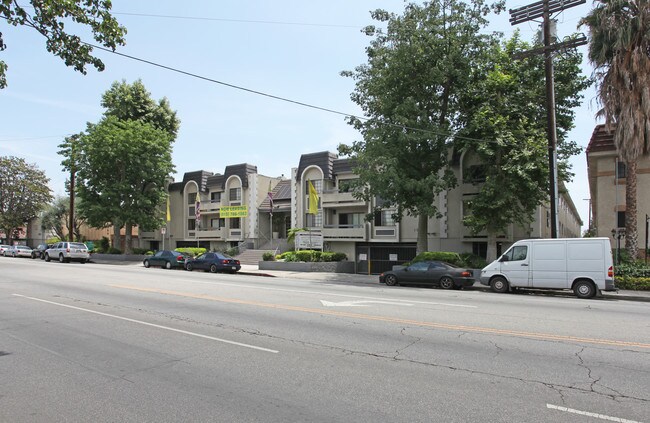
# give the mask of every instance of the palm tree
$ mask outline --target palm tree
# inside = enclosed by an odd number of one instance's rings
[[[627,165],[625,225],[626,229],[626,248],[631,257],[637,258],[637,180],[636,176],[637,162],[639,156],[650,153],[650,0],[595,0],[595,7],[586,17],[581,20],[580,25],[587,25],[590,33],[589,58],[595,68],[595,74],[599,82],[598,98],[602,108],[598,114],[604,116],[608,127],[614,131],[614,140],[619,156]]]

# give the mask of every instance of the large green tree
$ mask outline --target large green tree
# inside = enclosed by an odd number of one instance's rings
[[[627,166],[626,184],[625,245],[628,252],[632,257],[637,257],[638,248],[637,207],[637,161],[641,155],[650,153],[650,0],[596,0],[594,9],[581,21],[581,25],[586,25],[590,31],[589,58],[594,66],[599,85],[598,96],[603,107],[599,114],[604,115],[608,127],[613,130],[615,143],[619,154]]]
[[[359,176],[359,197],[369,201],[381,200],[373,203],[377,207],[397,209],[394,218],[399,219],[404,213],[418,217],[417,252],[427,250],[428,219],[441,215],[433,200],[437,194],[454,186],[456,181],[448,165],[449,147],[456,117],[459,112],[459,95],[469,87],[471,73],[483,51],[494,42],[492,36],[479,33],[487,24],[486,15],[493,10],[501,11],[502,2],[489,6],[484,0],[477,0],[467,3],[457,0],[443,0],[408,5],[400,16],[379,9],[371,13],[372,17],[386,27],[385,31],[369,25],[365,30],[373,38],[367,50],[368,62],[342,74],[355,80],[356,86],[350,98],[362,108],[367,120],[349,119],[350,123],[362,133],[363,140],[339,147],[339,153],[354,157],[355,171]]]
[[[93,49],[90,45],[84,43],[78,35],[68,32],[66,28],[74,27],[70,21],[90,30],[95,41],[107,48],[114,50],[120,45],[124,45],[126,29],[117,22],[110,12],[111,6],[111,0],[31,0],[20,3],[12,0],[0,0],[0,15],[9,25],[29,27],[35,30],[44,37],[46,50],[62,58],[65,64],[84,74],[86,73],[86,66],[90,64],[100,71],[104,70],[104,64],[100,59],[92,55]],[[8,67],[5,62],[0,61],[0,89],[6,87],[6,72]],[[0,51],[4,50],[7,46],[0,32]]]
[[[168,133],[148,123],[136,120],[120,120],[114,117],[107,117],[97,124],[89,125],[87,133],[81,137],[75,147],[78,153],[76,165],[78,181],[77,194],[81,201],[78,210],[92,227],[103,227],[111,225],[117,228],[125,227],[127,235],[125,249],[128,254],[132,249],[130,234],[133,227],[137,225],[143,228],[156,228],[162,226],[164,219],[163,212],[160,206],[166,199],[166,181],[174,170],[171,157],[172,148],[171,137]]]
[[[34,219],[52,198],[51,191],[48,185],[49,180],[44,173],[33,164],[27,163],[24,159],[10,156],[8,157],[0,157],[0,227],[4,232],[8,242],[12,239],[17,229],[27,224]]]
[[[152,220],[148,220],[144,213],[134,220],[134,214],[124,212],[122,193],[128,178],[125,172],[135,172],[132,166],[138,167],[144,173],[129,176],[131,184],[145,183],[138,190],[152,194],[151,198],[146,194],[147,198],[142,206],[150,201],[160,189],[164,189],[164,181],[159,178],[163,172],[168,178],[173,170],[171,159],[171,149],[180,125],[176,112],[172,110],[166,98],[157,101],[153,100],[141,80],[130,84],[125,81],[113,82],[110,89],[103,94],[101,103],[105,110],[102,120],[97,124],[89,124],[85,135],[77,142],[73,139],[68,139],[62,144],[60,153],[66,158],[63,162],[64,167],[69,170],[74,167],[78,169],[80,179],[77,190],[83,201],[80,209],[90,225],[98,227],[113,226],[115,243],[119,242],[121,228],[125,227],[126,249],[131,250],[131,229],[134,224],[153,229],[161,224],[158,211],[151,211]],[[96,142],[102,135],[112,139],[113,151],[117,149],[116,142],[125,143],[121,151],[124,156],[101,166],[102,171],[96,175],[88,166],[96,161],[105,160],[104,153],[112,157],[109,151],[104,151],[100,148],[89,149],[89,141]],[[150,137],[152,129],[160,136],[158,140],[160,149],[151,157],[130,157],[144,154],[137,149],[146,147],[138,145],[138,136]],[[153,175],[150,179],[137,179],[148,175]],[[162,197],[156,207],[165,202]],[[84,139],[91,134],[91,139]]]
[[[544,101],[545,91],[543,59],[540,55],[519,61],[514,58],[517,51],[528,50],[533,46],[521,41],[517,32],[511,39],[494,46],[485,62],[472,71],[474,82],[462,96],[463,111],[459,119],[460,126],[456,146],[469,159],[472,155],[479,165],[463,167],[463,181],[476,185],[476,192],[465,204],[464,222],[475,233],[486,231],[488,239],[487,260],[495,259],[497,235],[507,232],[507,227],[513,223],[528,227],[538,206],[549,200],[548,178],[547,121]],[[574,123],[574,110],[582,98],[581,92],[590,85],[590,80],[580,73],[581,56],[573,52],[558,55],[555,59],[556,117],[558,138],[559,174],[558,179],[568,181],[572,176],[567,158],[580,152],[576,143],[566,138]],[[478,169],[478,174],[472,175],[471,169]]]

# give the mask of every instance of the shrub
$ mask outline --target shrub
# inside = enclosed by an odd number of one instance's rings
[[[485,259],[479,256],[469,253],[460,254],[461,260],[461,266],[466,267],[472,269],[480,269],[484,268],[488,264]]]
[[[265,252],[262,257],[263,261],[275,261],[275,257],[273,253],[269,252]]]
[[[108,254],[122,254],[122,252],[119,248],[109,247],[108,250],[104,251]]]
[[[650,277],[650,268],[645,266],[644,262],[631,262],[633,263],[628,263],[614,266],[615,270],[615,276],[646,277]]]
[[[46,244],[53,244],[63,241],[58,237],[54,237],[46,239]]]
[[[150,256],[154,255],[154,252],[150,250],[148,251],[146,251],[145,255]]]
[[[103,252],[107,252],[110,248],[110,240],[105,236],[103,236],[100,241],[99,244],[100,244],[100,248]]]
[[[411,264],[422,261],[443,261],[451,264],[458,265],[463,265],[463,261],[458,253],[450,252],[422,252],[415,257],[411,262]]]
[[[190,255],[193,257],[195,257],[205,253],[207,251],[206,248],[192,247],[187,247],[185,248],[176,248],[175,251],[186,254]]]
[[[615,277],[616,285],[619,289],[632,290],[646,291],[650,291],[650,277],[642,277],[624,276],[619,277]]]
[[[147,253],[148,249],[144,248],[133,248],[133,254],[140,255],[144,255]]]
[[[315,259],[315,251],[311,250],[300,250],[295,252],[296,260],[302,262],[306,262],[319,261]]]
[[[283,260],[286,262],[327,262],[342,261],[347,259],[347,255],[345,253],[337,252],[323,252],[316,250],[302,250],[298,251],[288,251],[276,256],[276,260]]]

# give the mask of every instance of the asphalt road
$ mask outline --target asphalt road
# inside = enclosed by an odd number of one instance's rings
[[[38,260],[0,258],[0,422],[170,422],[175,421],[254,422],[650,422],[650,306],[644,302],[587,300],[541,296],[500,295],[482,291],[456,291],[337,282],[173,271],[135,266],[43,262]]]

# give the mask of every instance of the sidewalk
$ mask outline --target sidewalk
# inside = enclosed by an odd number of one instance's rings
[[[259,270],[257,265],[243,265],[239,273],[243,274],[270,277],[281,277],[320,281],[341,282],[346,282],[358,284],[367,284],[380,285],[378,275],[349,274],[341,273],[305,272],[295,272],[271,270]],[[618,292],[602,292],[602,299],[611,300],[620,300],[646,302],[650,302],[650,291],[619,290]],[[526,290],[527,293],[540,293],[544,295],[574,297],[573,293],[569,291],[537,290]],[[477,282],[473,286],[465,289],[475,291],[484,291],[489,292],[490,288]]]

